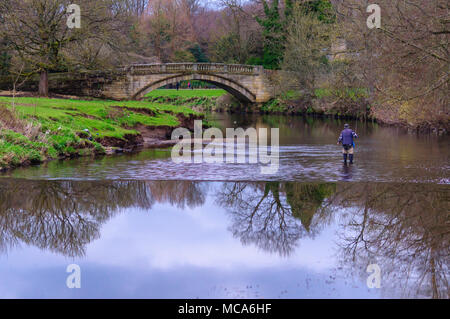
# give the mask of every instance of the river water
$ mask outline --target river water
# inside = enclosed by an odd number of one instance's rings
[[[6,172],[0,179],[0,297],[49,298],[396,298],[449,298],[450,181],[448,137],[414,136],[393,128],[381,127],[375,124],[351,123],[360,136],[356,146],[355,164],[351,167],[343,167],[337,138],[344,123],[332,120],[313,120],[296,117],[232,115],[216,114],[212,120],[220,127],[280,127],[280,169],[275,175],[261,175],[259,164],[174,164],[170,158],[170,150],[147,150],[139,153],[100,158],[50,162],[45,165]],[[67,266],[77,264],[81,271],[81,289],[67,288]]]
[[[15,170],[3,175],[16,178],[45,179],[96,180],[100,179],[115,180],[127,179],[136,180],[178,180],[223,181],[334,181],[421,182],[448,184],[450,180],[450,158],[449,137],[421,136],[408,134],[399,129],[382,127],[376,124],[357,122],[351,123],[361,138],[357,141],[355,159],[356,165],[344,167],[341,162],[341,148],[335,144],[345,122],[333,120],[321,120],[305,119],[301,117],[240,115],[215,114],[211,119],[219,128],[280,128],[280,162],[278,171],[274,174],[266,175],[261,173],[261,164],[230,164],[226,163],[176,164],[171,160],[171,150],[149,150],[142,152],[98,159],[84,158],[67,161],[55,161],[36,167]]]

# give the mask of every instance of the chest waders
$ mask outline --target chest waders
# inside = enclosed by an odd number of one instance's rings
[[[354,144],[352,145],[345,144],[347,145],[343,145],[344,150],[343,154],[344,162],[345,166],[347,163],[347,159],[349,159],[351,165],[352,164],[353,164],[354,155],[352,151],[351,154],[349,151],[353,149],[354,149]]]

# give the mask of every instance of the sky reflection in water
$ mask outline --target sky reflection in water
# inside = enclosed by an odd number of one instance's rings
[[[226,298],[233,297],[256,298],[326,298],[433,297],[448,298],[448,198],[450,189],[447,185],[368,183],[214,183],[138,181],[95,182],[2,180],[0,186],[0,297],[75,298]],[[382,290],[368,290],[366,268],[369,263],[378,263],[383,271]],[[80,264],[82,271],[82,289],[71,290],[66,287],[66,266],[72,263]]]

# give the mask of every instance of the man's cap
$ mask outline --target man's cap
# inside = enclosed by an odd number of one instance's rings
[[[349,128],[350,127],[349,124],[345,124],[344,127],[345,128]]]

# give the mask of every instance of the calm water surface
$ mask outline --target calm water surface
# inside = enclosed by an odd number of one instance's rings
[[[151,181],[120,181],[98,182],[1,180],[0,185],[0,297],[67,298],[372,298],[397,297],[449,298],[448,278],[450,189],[448,185],[371,183],[232,182],[228,183]],[[73,290],[66,288],[66,267],[74,262],[82,268],[82,288]],[[367,265],[377,263],[382,271],[381,289],[368,289],[366,282],[368,277]]]

